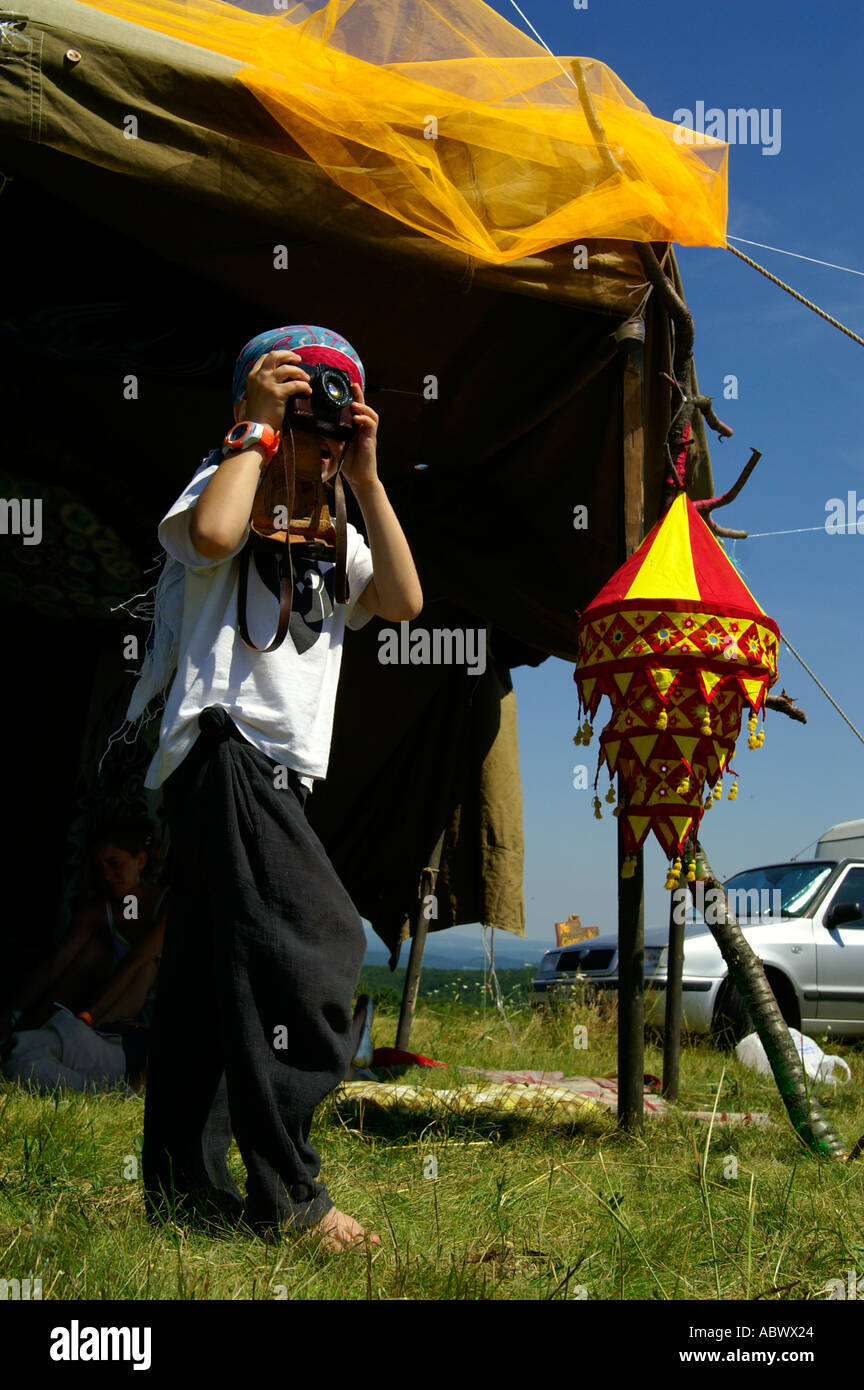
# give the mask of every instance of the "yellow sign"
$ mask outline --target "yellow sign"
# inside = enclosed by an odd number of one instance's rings
[[[556,932],[556,943],[559,948],[599,935],[599,926],[582,927],[579,915],[571,914],[566,922],[556,922],[555,926]]]

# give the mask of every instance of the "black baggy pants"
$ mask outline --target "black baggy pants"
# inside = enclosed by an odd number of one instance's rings
[[[171,840],[170,897],[149,1057],[142,1162],[145,1191],[160,1210],[165,1196],[239,1207],[242,1199],[225,1164],[232,1130],[247,1170],[246,1218],[252,1225],[314,1225],[333,1204],[318,1176],[321,1160],[308,1138],[314,1109],[341,1081],[351,1061],[351,1006],[366,946],[361,919],[304,813],[305,787],[242,737],[223,707],[210,706],[199,715],[200,737],[163,787]]]

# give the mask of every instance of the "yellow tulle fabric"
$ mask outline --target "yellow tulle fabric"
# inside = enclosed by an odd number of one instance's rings
[[[235,75],[269,111],[294,142],[346,192],[459,251],[490,263],[503,264],[573,242],[575,275],[579,273],[582,241],[604,238],[714,246],[725,245],[728,145],[655,117],[604,63],[588,58],[552,57],[536,42],[479,0],[334,0],[318,9],[306,3],[273,3],[264,14],[222,0],[86,0],[93,8],[221,54],[242,64]]]

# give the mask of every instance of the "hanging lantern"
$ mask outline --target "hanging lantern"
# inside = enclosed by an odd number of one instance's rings
[[[704,810],[722,795],[721,780],[734,752],[745,702],[751,711],[749,747],[760,748],[765,734],[756,732],[758,715],[777,676],[778,628],[758,604],[690,500],[682,491],[633,555],[609,581],[581,616],[575,679],[579,689],[579,709],[592,721],[604,694],[610,699],[613,713],[601,736],[598,767],[622,776],[629,796],[619,815],[627,857],[622,874],[632,873],[636,854],[652,829],[671,863],[666,887],[676,887],[682,871],[680,857],[690,831],[698,829]],[[589,743],[587,720],[578,741]]]

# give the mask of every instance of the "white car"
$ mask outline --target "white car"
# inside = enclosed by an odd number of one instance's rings
[[[761,866],[735,875],[724,884],[744,934],[761,961],[787,1024],[809,1034],[862,1035],[864,1026],[864,822],[834,827],[819,842],[816,859]],[[683,1027],[693,1032],[742,1036],[753,1029],[744,1003],[730,982],[726,965],[704,917],[689,907],[685,931],[682,1003]],[[617,990],[617,933],[545,953],[533,984],[535,1003],[580,984]],[[668,926],[645,931],[645,1022],[663,1025],[667,972]],[[860,857],[828,857],[853,847]],[[702,904],[710,921],[711,902]],[[836,833],[860,829],[861,835]]]

